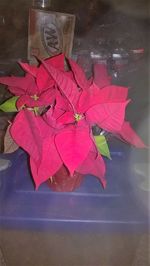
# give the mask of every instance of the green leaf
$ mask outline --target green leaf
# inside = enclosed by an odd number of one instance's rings
[[[15,96],[10,98],[0,105],[0,110],[4,112],[17,112],[16,103],[16,102],[18,98],[19,97]]]
[[[111,159],[109,148],[105,137],[104,135],[100,135],[98,136],[94,136],[96,145],[98,150],[99,150],[100,154],[107,157],[107,158]]]

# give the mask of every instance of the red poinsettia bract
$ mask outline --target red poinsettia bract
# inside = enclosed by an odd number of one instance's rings
[[[26,72],[26,75],[23,77],[0,77],[0,83],[2,83],[9,86],[8,87],[9,91],[13,94],[17,96],[19,96],[16,104],[18,109],[20,109],[24,107],[30,107],[28,108],[37,107],[45,107],[49,105],[54,101],[55,97],[55,82],[42,65],[38,67],[29,65],[30,64],[24,63],[19,63]],[[61,54],[60,55],[53,57],[49,59],[45,60],[46,63],[54,66],[63,71],[64,71],[64,56],[65,55]]]
[[[138,147],[145,147],[144,143],[136,134],[131,127],[129,123],[125,121],[125,113],[126,107],[129,101],[127,98],[128,92],[127,88],[119,86],[111,85],[111,79],[107,74],[106,69],[100,65],[96,65],[94,71],[95,74],[92,80],[87,80],[83,71],[72,59],[67,59],[71,70],[66,72],[58,65],[52,63],[51,59],[42,62],[40,66],[39,70],[28,65],[22,65],[31,77],[36,80],[36,90],[43,87],[42,94],[46,92],[49,95],[53,95],[52,91],[54,90],[54,96],[53,103],[48,111],[44,115],[38,116],[28,109],[24,109],[19,112],[14,120],[10,130],[12,136],[16,143],[24,149],[30,156],[30,164],[33,177],[37,188],[42,183],[53,176],[64,164],[69,171],[71,176],[76,172],[83,174],[91,174],[98,177],[104,187],[106,186],[105,173],[105,164],[102,157],[97,148],[95,140],[92,133],[92,127],[96,125],[102,129],[116,135],[126,141]],[[43,103],[50,105],[51,99],[47,97]],[[13,88],[22,88],[18,83],[18,87],[15,84]],[[60,62],[63,59],[60,55]],[[41,74],[44,73],[42,79]],[[52,86],[56,87],[52,90]],[[23,81],[24,87],[26,87]]]

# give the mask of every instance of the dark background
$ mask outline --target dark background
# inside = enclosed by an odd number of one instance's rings
[[[75,0],[68,1],[52,0],[50,9],[61,12],[68,12],[76,15],[76,25],[75,34],[74,49],[79,51],[84,50],[91,51],[96,49],[97,50],[101,47],[106,47],[111,48],[119,43],[122,47],[126,47],[127,49],[147,46],[148,40],[148,0],[141,1],[137,0],[132,1],[110,0],[103,1],[99,0],[87,0],[83,1]],[[14,0],[10,1],[6,0],[0,2],[0,60],[3,61],[13,60],[27,57],[27,43],[28,21],[28,9],[32,6],[32,1],[26,0]]]
[[[98,0],[86,0],[82,1],[78,0],[63,1],[59,0],[52,0],[50,10],[75,14],[76,18],[76,22],[74,42],[72,55],[75,57],[82,56],[87,59],[91,52],[98,54],[104,49],[106,53],[111,53],[115,48],[120,48],[128,52],[135,49],[144,49],[144,53],[140,60],[134,61],[129,56],[129,61],[126,67],[121,74],[115,81],[116,82],[122,85],[128,86],[131,88],[129,92],[133,102],[129,107],[128,111],[131,122],[136,126],[148,113],[149,89],[148,71],[149,63],[149,0],[142,0],[124,1],[120,0],[108,0],[104,1]],[[32,5],[32,1],[26,0],[14,0],[10,1],[6,0],[2,0],[0,3],[0,75],[12,74],[17,75],[21,75],[23,74],[17,63],[18,60],[27,60],[28,25],[28,19],[29,9]],[[0,103],[9,96],[5,89],[1,85],[0,96]],[[144,138],[148,141],[148,130],[144,130]]]

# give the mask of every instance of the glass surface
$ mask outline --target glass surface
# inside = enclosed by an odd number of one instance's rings
[[[41,9],[45,8],[43,9],[47,8],[50,8],[51,2],[51,0],[33,0],[32,7],[37,8],[43,8]]]
[[[113,170],[113,181],[110,177],[105,192],[97,186],[93,187],[92,181],[89,186],[80,191],[80,198],[86,191],[91,197],[85,197],[82,203],[78,200],[80,208],[71,195],[57,198],[56,193],[53,198],[49,198],[49,188],[37,191],[32,190],[33,184],[31,180],[24,185],[22,181],[26,172],[24,167],[25,161],[18,159],[12,160],[10,167],[9,160],[3,159],[3,141],[8,122],[13,116],[0,112],[0,211],[5,222],[5,212],[10,217],[9,224],[13,223],[15,228],[7,225],[7,228],[0,228],[0,265],[21,266],[120,266],[148,266],[150,261],[148,255],[150,244],[149,233],[140,233],[132,226],[128,232],[117,232],[118,228],[124,225],[120,222],[115,232],[109,233],[113,219],[114,226],[119,214],[118,205],[123,216],[140,217],[149,205],[150,182],[149,173],[149,149],[145,150],[139,158],[134,148],[128,148],[128,163],[125,156],[115,160],[118,171],[117,178]],[[147,0],[106,0],[44,0],[0,0],[0,76],[11,75],[22,76],[23,73],[16,61],[28,62],[28,37],[29,11],[31,7],[72,14],[76,17],[72,56],[84,69],[87,77],[93,76],[92,67],[94,63],[102,63],[106,65],[115,84],[129,87],[129,96],[132,100],[127,110],[127,120],[130,120],[133,127],[149,147],[149,123],[150,119],[149,102],[149,63],[149,38],[150,27],[149,14],[149,4]],[[105,224],[108,230],[94,233],[90,230],[86,230],[87,226],[92,220],[89,205],[97,218],[106,213],[110,219],[101,219],[101,226]],[[88,218],[86,223],[82,222],[83,230],[79,231],[78,225],[74,227],[77,221],[71,213],[80,218],[86,214]],[[10,96],[4,86],[0,85],[0,103]],[[46,226],[49,222],[47,217],[54,218],[50,221],[57,228],[47,230]],[[129,167],[134,172],[129,181],[125,175]],[[2,178],[5,168],[9,165],[9,174],[5,174],[3,183]],[[31,230],[26,226],[21,228],[22,224],[29,225],[30,221],[34,225]],[[136,208],[130,203],[130,196],[135,200]],[[46,202],[50,202],[52,209],[46,208]],[[65,220],[58,230],[59,220]],[[127,205],[122,201],[125,194],[127,201]],[[64,214],[61,208],[60,214],[59,207],[64,205]],[[69,206],[71,211],[66,220],[65,213],[69,214]],[[56,212],[61,219],[57,220],[55,216]],[[36,229],[36,220],[41,225]],[[97,194],[91,193],[91,189],[96,190]],[[31,208],[31,198],[35,209]],[[95,200],[97,208],[91,204]],[[72,227],[71,231],[67,232],[68,226]],[[71,225],[65,222],[72,219]],[[124,179],[121,183],[120,178],[123,174]],[[137,220],[136,226],[140,226],[139,220]],[[8,189],[6,184],[13,184]],[[126,185],[124,194],[121,194],[124,190],[124,183]],[[94,226],[98,224],[95,217]],[[94,129],[99,134],[99,128]],[[109,185],[110,178],[113,186]],[[15,167],[16,161],[19,168]],[[46,221],[42,221],[44,215]],[[38,194],[36,198],[34,192]],[[128,220],[124,226],[127,226]],[[18,219],[15,225],[16,218]]]

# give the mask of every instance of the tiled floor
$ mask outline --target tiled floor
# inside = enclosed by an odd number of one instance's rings
[[[75,233],[77,234],[70,233],[68,234],[51,232],[47,233],[40,232],[18,231],[4,231],[0,233],[1,246],[3,247],[3,252],[7,266],[79,266],[149,266],[148,251],[149,253],[148,237],[146,236],[128,234],[124,235],[102,235],[89,233],[88,235]]]

